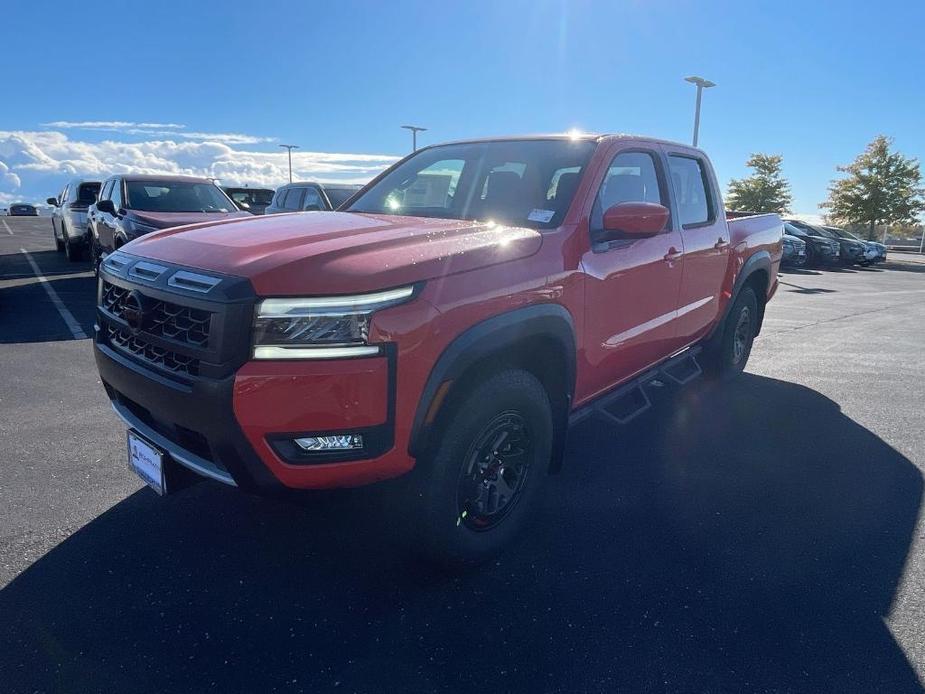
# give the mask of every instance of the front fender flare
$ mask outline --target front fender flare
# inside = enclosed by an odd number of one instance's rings
[[[409,440],[409,454],[416,458],[427,449],[431,426],[425,421],[441,385],[460,376],[470,367],[488,356],[514,347],[519,342],[539,337],[555,341],[565,354],[565,371],[564,378],[567,392],[562,394],[550,393],[550,400],[560,394],[565,400],[561,415],[562,423],[556,422],[556,439],[554,443],[554,456],[559,455],[564,447],[565,430],[575,385],[576,355],[575,331],[571,314],[559,304],[539,304],[518,309],[491,317],[470,327],[453,339],[437,360],[427,380],[417,407]]]

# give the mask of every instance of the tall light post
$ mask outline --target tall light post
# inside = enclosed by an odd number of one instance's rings
[[[416,139],[417,133],[422,131],[426,131],[428,129],[423,127],[410,125],[402,125],[401,128],[405,129],[410,130],[412,134],[413,152],[417,149],[416,143]]]
[[[292,149],[296,149],[300,146],[289,144],[280,144],[279,146],[282,148],[286,148],[288,153],[289,175],[289,182],[292,183],[292,164],[291,153]]]
[[[694,148],[698,145],[702,92],[704,88],[710,88],[716,86],[716,84],[701,77],[695,76],[685,77],[685,81],[697,85],[693,138],[693,144]]]

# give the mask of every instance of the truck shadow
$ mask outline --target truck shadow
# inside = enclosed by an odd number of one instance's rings
[[[843,414],[835,402],[804,386],[748,375],[721,387],[699,382],[679,392],[657,391],[655,408],[621,430],[592,419],[573,429],[565,472],[549,480],[542,512],[526,538],[502,557],[468,574],[451,576],[411,561],[395,547],[392,525],[407,509],[380,504],[376,488],[314,496],[311,503],[292,504],[249,497],[207,482],[163,500],[146,490],[135,493],[62,542],[0,591],[0,666],[8,691],[328,691],[591,691],[922,691],[915,674],[884,623],[906,560],[922,496],[922,476],[909,460]]]

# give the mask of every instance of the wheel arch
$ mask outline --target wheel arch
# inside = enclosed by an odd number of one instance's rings
[[[451,409],[454,402],[464,395],[475,381],[504,368],[521,368],[533,374],[545,388],[553,410],[554,427],[553,450],[550,471],[556,472],[561,466],[575,382],[576,360],[575,330],[571,315],[563,306],[556,304],[540,304],[514,310],[494,316],[472,326],[453,339],[437,360],[430,372],[417,407],[409,441],[409,453],[417,458],[432,445],[434,432],[441,426],[441,415]]]
[[[759,314],[756,335],[760,332],[763,321],[765,305],[767,301],[767,291],[770,285],[772,263],[770,253],[764,249],[756,252],[747,259],[735,279],[730,298],[725,307],[722,314],[705,342],[710,345],[721,339],[724,331],[726,320],[741,290],[747,285],[754,289],[759,307]]]
[[[736,280],[733,295],[733,302],[738,292],[746,286],[752,287],[755,293],[758,305],[758,318],[755,335],[760,333],[763,322],[771,279],[771,271],[772,265],[770,253],[764,249],[755,253],[747,259]]]

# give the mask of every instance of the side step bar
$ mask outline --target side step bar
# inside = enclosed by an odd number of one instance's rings
[[[621,425],[628,423],[649,409],[652,404],[645,387],[651,385],[662,386],[662,379],[680,386],[687,384],[702,374],[702,370],[695,358],[701,349],[696,347],[685,351],[667,360],[657,367],[647,371],[630,381],[599,397],[592,402],[573,412],[569,418],[569,425],[572,426],[595,414]]]

